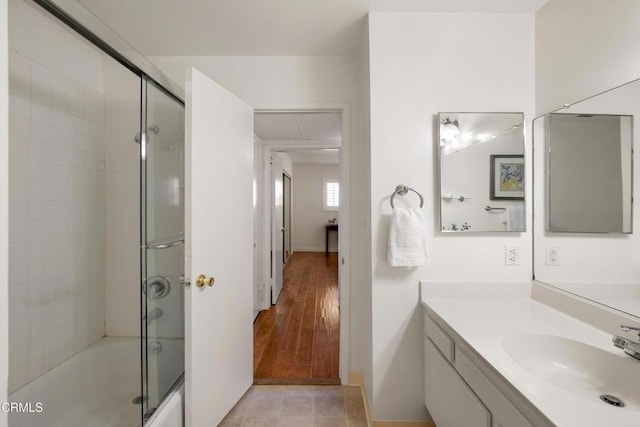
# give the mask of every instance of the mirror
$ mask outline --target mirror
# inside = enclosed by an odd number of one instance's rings
[[[633,224],[638,224],[638,213],[632,206],[633,197],[640,187],[639,176],[632,171],[638,153],[633,152],[633,141],[637,139],[637,131],[632,124],[640,110],[640,81],[636,80],[533,120],[534,176],[534,278],[538,280],[640,318],[640,238],[637,233],[633,234]]]
[[[547,231],[554,232],[623,233],[631,233],[632,187],[632,178],[633,116],[627,115],[573,113],[563,112],[550,114],[545,117],[547,132],[546,131]],[[581,107],[575,106],[568,109],[572,111]]]
[[[526,232],[524,185],[525,172],[524,147],[524,113],[464,113],[442,112],[438,114],[439,135],[440,228],[444,232]]]

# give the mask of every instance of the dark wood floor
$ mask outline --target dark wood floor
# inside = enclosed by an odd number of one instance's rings
[[[304,252],[296,252],[289,258],[284,271],[283,289],[276,305],[259,314],[254,324],[254,384],[339,384],[338,364],[339,346],[338,261],[336,252],[331,254]]]

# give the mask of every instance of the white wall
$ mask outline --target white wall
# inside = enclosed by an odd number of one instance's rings
[[[6,0],[0,0],[0,138],[0,274],[0,344],[0,384],[7,384],[9,363],[8,358],[8,303],[8,258],[9,224],[8,213],[9,187],[8,166],[9,162],[8,125],[8,19]],[[7,387],[0,386],[0,401],[7,402]],[[0,427],[5,427],[7,423],[7,413],[0,413]]]
[[[293,251],[320,252],[325,252],[325,226],[330,219],[339,217],[338,211],[323,211],[323,179],[339,179],[339,165],[319,164],[309,164],[295,163],[294,170],[292,212],[292,241]],[[337,251],[337,237],[335,232],[329,232],[329,250],[333,252]]]
[[[373,346],[372,315],[372,263],[371,190],[371,158],[370,87],[370,58],[369,25],[367,16],[362,35],[361,45],[358,55],[358,87],[357,110],[360,115],[359,125],[361,129],[361,138],[353,142],[353,154],[357,153],[361,157],[361,162],[355,162],[351,165],[352,179],[352,185],[355,190],[352,194],[354,218],[362,218],[362,222],[354,223],[352,231],[355,240],[360,242],[360,249],[354,252],[352,256],[354,267],[352,271],[353,276],[363,278],[356,282],[352,281],[351,299],[362,301],[359,312],[355,313],[351,319],[352,342],[356,341],[357,346],[351,346],[352,370],[362,372],[366,394],[370,408],[373,394],[373,373],[372,350]]]
[[[10,334],[9,338],[10,358],[9,388],[10,392],[43,373],[104,335],[104,179],[102,169],[104,161],[104,110],[102,88],[102,54],[53,23],[27,4],[17,0],[10,2],[10,65],[10,211],[10,257],[9,274]]]
[[[534,104],[534,19],[532,14],[436,14],[370,13],[371,133],[372,308],[373,419],[416,420],[425,419],[423,382],[422,320],[419,299],[419,280],[529,280],[531,276],[531,232],[506,235],[453,235],[439,233],[435,210],[436,186],[435,174],[437,146],[435,140],[434,115],[441,111],[503,111],[525,112],[525,121],[531,120]],[[429,266],[412,269],[390,268],[386,260],[387,237],[391,210],[388,199],[396,185],[401,183],[412,187],[424,194],[428,249],[431,257]],[[520,245],[521,266],[504,266],[505,244]],[[525,182],[530,182],[530,141],[526,141],[528,174]],[[528,185],[527,198],[532,193]],[[532,218],[529,210],[526,221]],[[409,204],[416,200],[406,199]]]
[[[164,73],[178,84],[184,86],[185,69],[192,66],[196,67],[252,106],[259,108],[297,104],[320,103],[351,102],[354,98],[355,84],[355,59],[350,57],[318,57],[262,56],[258,57],[236,56],[186,56],[182,57],[149,57]]]
[[[627,0],[610,0],[605,2],[597,0],[551,0],[536,13],[536,39],[535,43],[536,55],[536,113],[540,114],[560,108],[566,103],[571,103],[637,78],[640,74],[640,2]]]

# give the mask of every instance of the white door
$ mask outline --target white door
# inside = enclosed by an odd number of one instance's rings
[[[272,275],[273,279],[272,300],[272,304],[276,304],[282,290],[283,284],[284,252],[284,245],[283,234],[284,230],[283,223],[283,166],[281,156],[276,152],[272,152],[271,163],[273,201],[272,222]]]
[[[263,249],[262,244],[263,205],[263,153],[263,148],[260,144],[254,143],[253,201],[253,231],[254,235],[253,252],[253,283],[254,289],[253,312],[254,320],[262,309],[263,299],[262,260]]]
[[[252,384],[253,352],[252,346],[253,262],[252,178],[253,174],[253,109],[235,96],[197,70],[192,69],[187,72],[186,103],[185,239],[185,260],[186,278],[191,284],[185,291],[185,419],[187,427],[216,426]],[[215,277],[213,286],[197,286],[197,276]]]

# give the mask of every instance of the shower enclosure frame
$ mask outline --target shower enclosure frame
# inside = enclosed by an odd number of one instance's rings
[[[154,223],[152,234],[149,229],[149,218],[156,212],[148,196],[150,183],[149,174],[154,172],[149,167],[149,160],[153,161],[153,154],[161,148],[157,145],[161,140],[156,141],[151,145],[150,135],[156,135],[161,132],[157,121],[150,121],[148,116],[154,112],[154,104],[149,94],[155,92],[166,95],[166,91],[154,81],[143,75],[141,79],[141,97],[140,120],[141,128],[139,140],[140,146],[140,284],[146,284],[149,279],[156,274],[148,265],[150,257],[179,247],[184,248],[184,192],[180,201],[182,208],[182,220],[177,235],[172,234],[164,235],[158,240],[157,231]],[[141,316],[140,329],[141,373],[142,395],[145,399],[141,403],[143,421],[147,421],[171,391],[179,385],[184,377],[184,355],[182,373],[176,377],[171,386],[166,387],[162,396],[156,396],[158,401],[152,401],[152,394],[150,388],[150,381],[154,380],[156,385],[160,383],[158,372],[153,372],[150,368],[149,349],[151,334],[157,339],[164,338],[151,333],[149,326],[154,320],[150,315],[156,308],[150,309],[149,304],[154,299],[146,292],[140,292],[140,310]],[[174,277],[174,297],[176,291],[183,296],[178,299],[179,306],[171,308],[180,310],[184,304],[184,265]],[[184,184],[184,178],[178,169],[178,182]],[[168,98],[184,108],[184,104],[178,101],[173,96]],[[184,250],[177,259],[184,260]],[[181,337],[184,339],[184,323]],[[167,242],[169,236],[171,241]]]
[[[63,0],[54,1],[48,0],[31,0],[51,16],[59,21],[139,77],[140,81],[140,184],[141,188],[140,201],[140,270],[141,274],[140,289],[140,328],[141,374],[140,378],[142,403],[140,420],[143,424],[152,414],[153,410],[146,412],[144,398],[148,393],[148,368],[146,339],[147,335],[146,321],[142,318],[146,310],[146,299],[142,291],[142,282],[147,276],[146,243],[147,233],[146,229],[147,201],[146,195],[147,177],[147,166],[146,162],[147,148],[147,85],[151,84],[163,93],[183,107],[185,103],[180,89],[171,83],[167,77],[147,60],[132,49],[118,36],[109,30],[100,31],[108,41],[91,31],[85,23],[104,26],[102,23],[96,24],[93,16],[75,2]],[[159,407],[162,402],[184,379],[184,370],[176,381],[166,392],[158,403]],[[135,59],[129,58],[112,45],[119,46]]]

